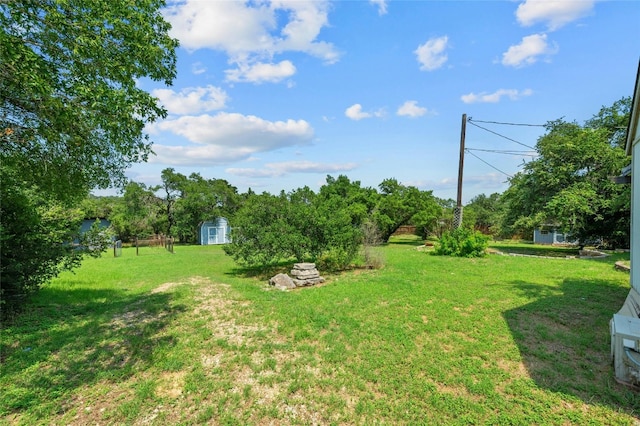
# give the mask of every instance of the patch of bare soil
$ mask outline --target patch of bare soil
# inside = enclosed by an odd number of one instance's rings
[[[298,379],[310,384],[329,378],[336,372],[328,372],[319,355],[303,354],[288,349],[288,337],[279,333],[277,324],[247,321],[252,308],[251,303],[238,298],[230,286],[201,277],[193,277],[183,282],[169,282],[156,287],[151,293],[172,292],[180,286],[195,286],[193,310],[184,313],[183,321],[172,322],[173,331],[192,325],[194,318],[205,325],[197,331],[209,333],[213,341],[222,340],[228,343],[214,350],[197,352],[194,361],[208,374],[223,374],[224,380],[230,382],[227,395],[233,394],[244,402],[233,408],[235,415],[253,424],[276,424],[280,425],[301,424],[327,424],[327,419],[322,416],[323,409],[312,399],[307,398],[306,391],[290,392],[293,381]],[[195,422],[206,407],[219,403],[220,395],[200,395],[199,404],[192,403],[190,394],[185,389],[187,379],[194,366],[189,366],[179,371],[157,371],[153,368],[136,373],[124,381],[113,383],[104,382],[93,384],[79,391],[76,398],[70,400],[60,419],[61,423],[73,425],[100,424],[111,424],[124,421],[126,415],[120,412],[123,406],[136,398],[135,391],[143,381],[153,378],[155,382],[154,397],[163,401],[145,408],[126,422],[139,425]],[[133,305],[113,318],[106,326],[114,330],[136,331],[140,325],[153,320],[155,315],[147,312],[139,305]],[[346,402],[348,411],[353,411],[358,398],[345,390],[338,393]],[[320,387],[317,392],[327,392],[327,398],[335,391]],[[111,348],[120,354],[126,348]],[[375,397],[384,397],[380,392],[374,392]],[[247,361],[247,348],[252,348]],[[262,350],[268,344],[269,350]],[[215,424],[216,418],[210,420]]]
[[[173,289],[178,286],[185,285],[192,285],[211,284],[211,282],[208,278],[204,277],[195,276],[190,278],[185,282],[170,282],[162,284],[151,291],[152,294],[155,294],[169,291]],[[224,286],[229,287],[228,285],[224,284],[218,284]]]
[[[156,395],[160,397],[167,397],[173,399],[179,398],[182,394],[185,381],[186,371],[178,371],[176,372],[162,372],[157,378],[158,382],[156,388]]]
[[[427,380],[435,386],[439,393],[444,394],[450,395],[455,397],[467,399],[479,403],[485,400],[485,397],[481,395],[473,394],[467,389],[467,387],[461,384],[449,384],[437,382],[432,380]]]

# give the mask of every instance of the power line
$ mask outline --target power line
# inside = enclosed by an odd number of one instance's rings
[[[518,126],[539,127],[545,127],[545,125],[539,124],[514,123],[505,122],[489,121],[478,120],[474,120],[470,117],[468,121],[470,122],[473,121],[483,123],[495,124],[504,125]]]
[[[526,151],[504,150],[499,150],[483,149],[471,148],[467,148],[467,150],[473,151],[477,151],[493,153],[520,156],[537,157],[538,155],[531,151]]]
[[[505,172],[492,165],[475,154],[468,149],[465,149],[465,153],[466,152],[477,158],[479,160],[495,170],[505,175],[510,178],[512,177],[512,176]]]
[[[532,150],[535,150],[535,148],[518,141],[498,133],[484,127],[480,126],[469,120],[469,124],[471,124],[479,128],[498,136],[520,145],[528,148]]]

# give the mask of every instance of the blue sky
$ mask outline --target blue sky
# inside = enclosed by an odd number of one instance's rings
[[[539,0],[515,1],[220,1],[188,0],[168,4],[164,15],[173,24],[172,35],[180,40],[177,77],[172,87],[162,87],[148,80],[138,84],[158,97],[170,113],[166,119],[147,126],[156,154],[147,164],[134,165],[127,174],[133,180],[151,185],[160,183],[160,170],[171,166],[182,174],[199,173],[205,178],[224,178],[241,191],[271,192],[288,191],[306,185],[317,191],[327,176],[343,174],[373,188],[386,178],[395,178],[407,185],[414,185],[441,198],[456,198],[461,118],[464,112],[481,126],[532,147],[544,128],[487,124],[478,121],[539,124],[562,117],[582,123],[601,108],[631,94],[640,53],[640,1]],[[505,191],[507,176],[516,173],[529,156],[473,151],[465,156],[463,199],[467,203],[474,195]],[[467,124],[466,146],[474,149],[528,151],[526,147]]]

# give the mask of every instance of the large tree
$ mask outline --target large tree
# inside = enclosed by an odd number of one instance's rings
[[[127,0],[11,0],[0,3],[0,129],[2,133],[1,157],[4,164],[20,170],[22,178],[57,198],[84,197],[90,189],[124,183],[124,170],[130,164],[146,159],[151,151],[150,143],[143,131],[145,124],[165,116],[165,111],[155,98],[137,86],[138,79],[148,78],[170,84],[175,75],[175,49],[178,42],[167,35],[170,27],[161,14],[162,0],[131,1]]]
[[[499,193],[494,193],[488,196],[484,194],[480,194],[472,198],[469,203],[465,206],[464,211],[463,224],[466,226],[482,232],[481,233],[495,235],[500,233],[500,227],[502,219],[504,204]]]
[[[119,203],[115,205],[113,210],[109,218],[115,233],[119,238],[125,241],[134,241],[136,237],[144,237],[161,233],[167,228],[167,220],[165,214],[165,208],[163,200],[155,194],[155,187],[148,188],[145,184],[134,182],[129,182],[125,187],[123,196]]]
[[[318,195],[307,187],[276,196],[265,193],[258,195],[248,195],[240,208],[232,218],[232,243],[224,247],[225,252],[241,263],[251,266],[266,266],[294,258],[299,261],[308,260],[318,261],[324,269],[341,269],[349,266],[356,256],[363,241],[362,225],[369,219],[378,199],[378,195],[375,189],[361,187],[358,181],[351,182],[346,176],[333,177],[327,176],[326,184],[321,187]]]
[[[54,238],[51,250],[39,251],[30,243],[35,225],[53,230],[57,225],[48,220],[45,205],[65,207],[85,197],[90,189],[125,183],[124,171],[130,164],[146,159],[151,151],[151,145],[144,131],[145,124],[165,116],[166,112],[154,97],[137,86],[145,78],[170,84],[176,73],[176,41],[168,35],[170,27],[161,14],[163,0],[9,0],[0,2],[0,173],[3,201],[0,222],[2,234],[2,284],[5,289],[8,279],[21,280],[24,273],[5,274],[28,265],[17,260],[29,250],[33,260],[44,266],[36,270],[25,288],[36,288],[56,273],[59,265],[74,265],[64,257],[69,255],[63,238]],[[10,219],[17,214],[28,215],[33,225],[27,228]],[[13,206],[5,203],[6,197],[22,201]],[[15,288],[21,288],[18,281],[10,283]],[[65,221],[70,229],[75,223]]]
[[[510,179],[510,186],[503,196],[507,206],[505,221],[515,231],[526,235],[530,233],[533,227],[545,224],[554,225],[585,243],[600,241],[613,246],[629,246],[629,209],[630,191],[628,185],[618,185],[612,181],[630,161],[620,143],[620,129],[627,124],[630,98],[623,98],[611,107],[603,109],[583,126],[577,123],[558,120],[547,123],[547,133],[538,140],[536,147],[539,157],[525,165],[523,170]]]
[[[395,179],[386,179],[379,185],[381,196],[373,215],[375,221],[380,231],[382,240],[386,242],[395,231],[401,226],[410,223],[416,225],[422,235],[426,237],[427,233],[435,228],[442,211],[431,191],[422,191],[415,187],[402,185]]]
[[[236,188],[223,179],[206,179],[197,173],[193,173],[182,181],[180,188],[181,195],[175,202],[173,214],[175,218],[175,233],[182,242],[195,243],[197,239],[198,227],[201,222],[221,217],[229,217],[238,209],[239,199]]]
[[[248,196],[232,220],[233,225],[231,233],[232,243],[224,246],[225,252],[239,262],[248,266],[267,266],[292,258],[302,261],[314,251],[312,245],[313,241],[309,231],[314,229],[313,211],[309,207],[308,203],[314,195],[307,187],[288,194],[283,192],[277,196],[266,193]]]

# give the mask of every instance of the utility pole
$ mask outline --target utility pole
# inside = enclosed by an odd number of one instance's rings
[[[459,166],[458,177],[457,200],[457,204],[454,213],[454,229],[459,229],[462,225],[463,216],[462,193],[463,171],[464,161],[465,143],[466,127],[467,117],[466,113],[462,115],[461,132],[460,143]]]

